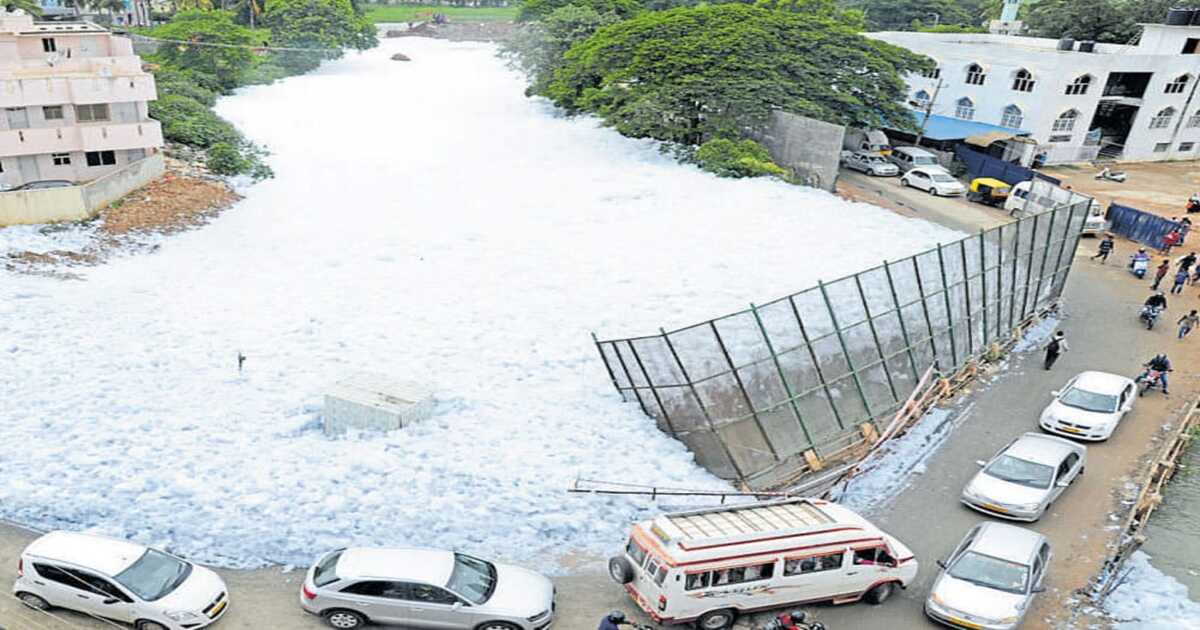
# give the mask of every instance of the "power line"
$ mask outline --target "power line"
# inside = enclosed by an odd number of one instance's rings
[[[332,47],[322,48],[280,47],[265,45],[230,44],[224,43],[159,38],[132,33],[126,33],[125,35],[136,40],[172,44],[180,44],[190,46],[202,46],[222,48],[229,48],[246,49],[254,51],[310,52],[318,52],[325,53],[343,50],[339,48]]]

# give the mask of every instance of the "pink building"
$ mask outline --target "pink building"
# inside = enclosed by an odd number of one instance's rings
[[[159,151],[164,143],[159,123],[148,117],[147,102],[157,98],[153,76],[142,70],[140,58],[134,54],[129,39],[114,36],[99,26],[85,22],[35,23],[30,15],[0,11],[0,190],[40,180],[90,181]]]

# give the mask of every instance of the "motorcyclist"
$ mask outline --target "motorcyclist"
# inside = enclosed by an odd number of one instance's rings
[[[625,614],[619,610],[613,610],[602,619],[597,630],[620,630],[622,626],[632,627],[626,620]]]
[[[1167,301],[1163,292],[1159,291],[1151,295],[1144,303],[1144,307],[1149,308],[1156,308],[1161,311],[1167,309]]]
[[[1161,385],[1164,395],[1169,395],[1167,373],[1172,370],[1170,361],[1166,355],[1160,353],[1145,364],[1146,370],[1139,378],[1140,381],[1148,378],[1150,370],[1158,371],[1157,382]]]

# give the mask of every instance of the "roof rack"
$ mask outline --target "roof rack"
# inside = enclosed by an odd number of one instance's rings
[[[722,539],[746,535],[810,529],[814,527],[835,523],[834,519],[820,509],[812,499],[792,499],[787,500],[665,514],[661,518],[680,533],[680,540],[691,541]]]

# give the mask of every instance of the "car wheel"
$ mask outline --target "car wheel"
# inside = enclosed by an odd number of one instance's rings
[[[138,630],[168,630],[165,626],[156,622],[146,620],[138,621],[135,627]]]
[[[936,187],[931,186],[927,191],[930,195],[935,197],[939,196]]]
[[[732,626],[737,616],[736,610],[728,609],[723,610],[711,611],[702,615],[697,622],[697,627],[701,630],[723,630]]]
[[[51,607],[48,602],[35,594],[22,592],[18,594],[18,598],[27,606],[33,609],[43,611],[47,610]]]
[[[627,558],[620,556],[610,558],[608,566],[609,573],[613,580],[622,585],[632,582],[634,578],[634,570],[633,566]]]
[[[332,627],[342,630],[349,630],[364,627],[368,620],[362,615],[356,612],[348,610],[334,610],[324,614],[325,622]]]
[[[894,590],[894,584],[890,582],[877,585],[871,589],[865,594],[864,598],[869,604],[879,605],[886,601],[892,594]]]
[[[502,621],[489,621],[491,622],[486,622],[477,627],[476,630],[521,630],[518,626]]]

